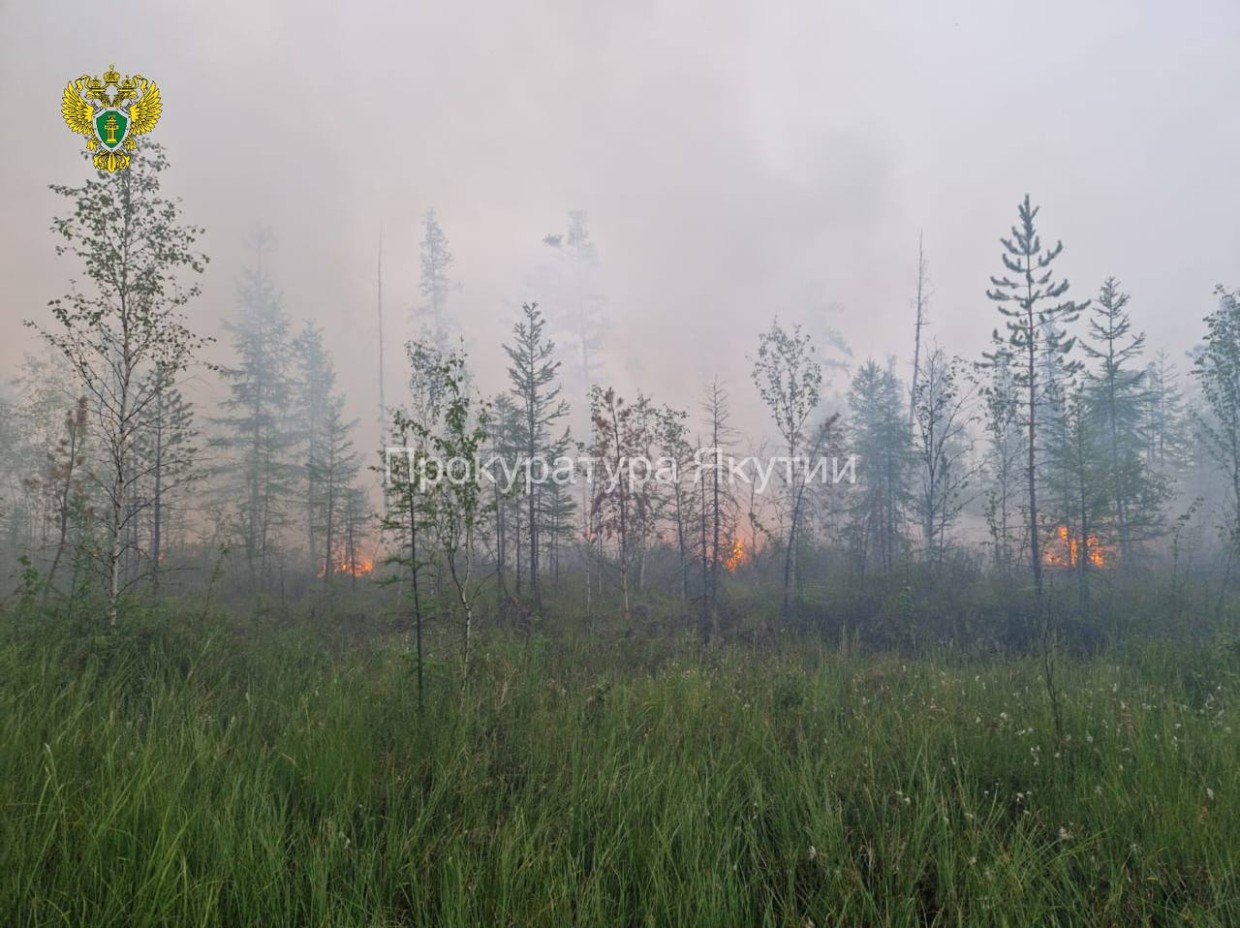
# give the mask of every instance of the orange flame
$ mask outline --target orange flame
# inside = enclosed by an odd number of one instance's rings
[[[722,560],[722,564],[728,572],[735,572],[740,566],[748,561],[749,557],[747,552],[741,539],[735,538],[732,543],[730,549],[727,554]]]
[[[1043,565],[1055,567],[1080,567],[1082,553],[1079,539],[1075,537],[1067,526],[1061,525],[1056,528],[1056,538],[1043,549]],[[1087,555],[1090,566],[1097,568],[1105,568],[1109,566],[1113,551],[1103,544],[1095,534],[1087,536]]]
[[[351,564],[347,559],[342,559],[332,566],[332,573],[358,577],[367,575],[373,572],[374,564],[371,558],[363,556],[355,559]],[[318,575],[324,577],[326,570],[321,568]]]

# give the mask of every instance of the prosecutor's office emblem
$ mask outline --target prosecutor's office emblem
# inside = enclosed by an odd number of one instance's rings
[[[159,91],[155,83],[137,74],[123,78],[111,65],[101,78],[84,75],[66,86],[62,101],[62,115],[70,130],[87,137],[87,149],[93,153],[93,164],[98,169],[113,172],[127,168],[130,162],[130,153],[137,149],[137,136],[150,132],[160,118],[162,105]]]

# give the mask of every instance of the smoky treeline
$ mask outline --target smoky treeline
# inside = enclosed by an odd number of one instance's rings
[[[419,654],[437,640],[467,676],[477,635],[622,634],[752,641],[794,630],[900,648],[940,644],[1025,647],[1054,638],[1089,648],[1132,634],[1192,634],[1228,619],[1240,522],[1240,302],[1226,287],[1185,295],[1181,312],[1198,346],[1185,357],[1146,343],[1139,299],[1117,278],[1068,284],[1053,221],[1026,195],[997,239],[993,266],[976,269],[991,347],[968,358],[933,340],[932,255],[911,247],[908,328],[890,334],[890,358],[859,359],[818,319],[772,318],[755,341],[738,332],[734,351],[695,395],[662,396],[609,381],[603,360],[612,321],[586,214],[569,212],[565,230],[542,237],[548,261],[486,337],[504,348],[504,385],[486,392],[452,314],[456,279],[450,237],[433,211],[421,219],[420,296],[407,345],[374,345],[374,394],[345,397],[324,332],[287,311],[269,261],[272,237],[255,234],[243,269],[216,269],[237,279],[235,305],[218,346],[194,329],[198,282],[208,263],[195,228],[160,188],[171,165],[160,146],[148,145],[129,170],[54,188],[63,207],[54,222],[65,279],[48,283],[50,306],[30,315],[41,346],[5,385],[0,416],[0,516],[5,605],[59,620],[115,625],[129,608],[222,611],[274,621],[324,619],[413,635]],[[732,412],[741,393],[761,401],[766,426],[743,433]],[[387,307],[387,332],[401,331],[409,310]],[[382,302],[349,311],[384,325]]]

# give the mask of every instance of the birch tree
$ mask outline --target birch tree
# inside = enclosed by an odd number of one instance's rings
[[[913,393],[914,403],[913,459],[916,465],[914,499],[926,559],[937,566],[941,564],[948,532],[959,516],[966,503],[972,472],[969,462],[971,445],[968,434],[969,408],[974,397],[965,377],[963,364],[959,358],[949,357],[943,349],[936,345],[930,347],[924,362],[920,379]]]
[[[796,551],[800,536],[805,471],[794,464],[809,442],[810,419],[821,399],[823,371],[809,335],[803,333],[799,324],[787,330],[776,320],[760,338],[757,356],[753,360],[751,375],[759,394],[769,410],[787,455],[789,479],[785,482],[788,523],[784,554],[782,612],[785,619],[791,616],[797,578]]]
[[[161,146],[150,142],[125,171],[100,173],[78,186],[52,185],[52,190],[72,203],[72,213],[53,222],[53,230],[61,240],[56,253],[76,260],[85,276],[64,296],[50,302],[51,321],[31,323],[43,338],[67,358],[92,409],[95,439],[102,452],[104,564],[108,622],[115,626],[122,592],[121,568],[131,522],[138,514],[129,502],[140,474],[135,462],[135,437],[161,392],[159,371],[174,375],[188,368],[205,341],[187,327],[184,309],[200,292],[193,278],[204,270],[207,259],[196,247],[200,228],[182,223],[180,203],[161,194],[161,178],[169,163]]]
[[[1200,386],[1204,409],[1196,417],[1198,430],[1207,452],[1224,474],[1227,488],[1227,511],[1222,528],[1229,544],[1229,557],[1234,558],[1240,549],[1240,299],[1235,292],[1219,286],[1215,290],[1218,301],[1216,310],[1205,318],[1207,329],[1203,345],[1194,362],[1193,373]]]

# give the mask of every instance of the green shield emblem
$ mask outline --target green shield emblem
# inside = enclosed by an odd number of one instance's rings
[[[101,110],[95,117],[94,126],[96,134],[101,145],[108,151],[114,151],[122,145],[128,134],[130,126],[130,120],[127,114],[120,110],[110,108]]]

